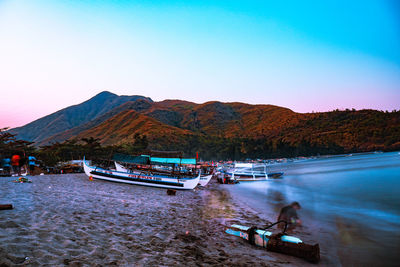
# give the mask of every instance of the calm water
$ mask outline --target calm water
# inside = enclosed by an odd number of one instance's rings
[[[400,156],[399,152],[362,155],[356,154],[351,156],[324,158],[282,164],[273,166],[275,170],[282,170],[286,173],[283,179],[258,182],[243,182],[231,188],[232,192],[257,211],[270,218],[277,215],[281,207],[293,201],[298,201],[303,206],[299,213],[307,230],[312,232],[312,239],[319,243],[326,265],[360,266],[400,266]]]

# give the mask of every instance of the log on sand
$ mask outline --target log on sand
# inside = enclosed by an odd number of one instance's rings
[[[0,210],[4,210],[13,209],[13,208],[12,204],[0,204]]]

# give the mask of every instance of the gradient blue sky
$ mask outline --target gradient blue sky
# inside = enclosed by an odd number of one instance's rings
[[[82,102],[106,89],[117,94],[150,96],[153,100],[180,99],[200,103],[212,100],[228,102],[237,101],[258,104],[272,104],[287,107],[297,112],[326,111],[345,108],[389,110],[400,109],[400,5],[396,1],[152,1],[15,1],[0,0],[0,127],[19,126],[68,106]]]

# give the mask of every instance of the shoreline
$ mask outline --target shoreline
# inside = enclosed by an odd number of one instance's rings
[[[356,156],[288,164],[286,166],[284,179],[265,182],[244,182],[228,188],[231,194],[239,205],[252,207],[260,217],[275,219],[281,208],[294,201],[298,201],[302,205],[302,209],[298,211],[299,216],[303,223],[303,227],[296,229],[294,235],[300,238],[305,242],[311,244],[320,243],[321,266],[364,266],[368,265],[383,266],[395,266],[399,259],[399,209],[396,205],[399,201],[399,160],[397,152],[370,155]]]
[[[84,265],[149,266],[195,265],[208,266],[255,265],[253,266],[317,266],[300,259],[267,251],[249,244],[245,240],[224,233],[225,225],[236,223],[247,225],[265,225],[265,218],[261,218],[251,209],[237,204],[227,189],[213,181],[205,188],[188,191],[177,191],[176,196],[167,196],[166,190],[154,188],[98,181],[90,182],[84,174],[51,175],[33,176],[31,184],[16,184],[11,182],[15,177],[0,178],[0,184],[4,189],[0,194],[0,202],[11,202],[14,206],[14,210],[0,211],[0,266],[68,265],[77,266]]]
[[[301,209],[298,214],[302,220],[303,224],[301,227],[297,227],[290,232],[290,235],[298,237],[305,243],[313,245],[319,242],[321,260],[316,264],[311,264],[305,261],[298,262],[296,258],[286,255],[282,255],[289,261],[291,261],[292,266],[341,266],[342,264],[338,256],[336,240],[332,239],[331,232],[334,230],[325,228],[325,226],[318,225],[303,216]],[[249,209],[251,213],[257,216],[260,220],[254,220],[255,222],[259,221],[259,224],[254,223],[250,220],[247,221],[248,225],[259,225],[261,226],[276,222],[280,210],[274,210],[272,205],[265,200],[265,209],[260,209],[259,205],[260,203],[239,191],[237,187],[225,187],[232,197],[232,202],[243,210]],[[280,231],[274,226],[270,231],[277,233]],[[266,251],[266,253],[272,253],[267,251]],[[253,194],[252,197],[256,197]],[[278,255],[275,252],[274,255]]]

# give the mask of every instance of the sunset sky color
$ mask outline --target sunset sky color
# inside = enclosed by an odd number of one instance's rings
[[[0,127],[13,127],[20,126],[61,109],[84,101],[105,90],[121,95],[145,95],[156,101],[167,99],[180,99],[201,103],[213,100],[228,102],[243,102],[255,104],[271,104],[286,107],[298,112],[326,111],[345,108],[389,110],[400,109],[400,3],[394,0],[358,1],[190,1],[66,1],[22,1],[0,0]]]

